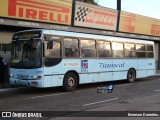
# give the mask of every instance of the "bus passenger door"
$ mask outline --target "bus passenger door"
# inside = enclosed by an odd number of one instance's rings
[[[46,77],[45,78],[47,79],[44,79],[44,86],[47,87],[57,86],[58,84],[58,78],[59,78],[57,74],[59,74],[59,68],[58,64],[60,64],[62,60],[61,44],[60,37],[56,36],[47,36],[48,39],[45,41],[44,42],[45,46],[44,44],[45,49],[44,52],[45,52],[44,57],[44,67],[45,65],[44,69],[45,73],[44,71]]]

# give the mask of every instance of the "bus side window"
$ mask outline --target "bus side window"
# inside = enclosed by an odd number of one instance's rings
[[[124,54],[124,52],[123,43],[117,42],[112,42],[113,58],[114,57],[119,58],[123,58]]]
[[[96,57],[96,44],[95,40],[81,40],[81,57]]]
[[[145,44],[136,44],[137,56],[139,58],[146,58],[146,51]]]
[[[52,49],[53,47],[53,41],[49,41],[48,43],[47,41],[47,49]]]
[[[79,43],[78,39],[72,38],[64,38],[64,44],[65,52],[64,50],[65,54],[65,57],[71,57],[75,58],[79,57]]]
[[[135,44],[133,43],[125,43],[125,57],[132,58],[136,57]]]
[[[50,42],[46,41],[45,44],[45,66],[47,66],[47,67],[56,65],[61,62],[62,58],[61,57],[61,42],[59,41],[48,41]]]
[[[146,45],[147,54],[147,58],[154,58],[154,52],[153,45]]]
[[[81,57],[87,57],[87,54],[85,50],[83,48],[81,51]]]
[[[98,43],[98,57],[111,57],[111,49],[110,42],[101,40],[99,40]]]
[[[59,58],[61,55],[60,51],[61,53],[61,47],[59,46],[61,46],[59,41],[51,41],[51,45],[48,47],[52,49],[49,50],[50,56],[52,58]]]

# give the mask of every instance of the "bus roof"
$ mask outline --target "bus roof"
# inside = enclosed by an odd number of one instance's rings
[[[119,41],[130,42],[142,43],[149,44],[154,44],[154,42],[152,41],[144,40],[140,39],[128,38],[113,36],[104,35],[100,35],[85,33],[74,32],[68,31],[53,30],[41,29],[33,29],[31,30],[27,30],[16,32],[17,33],[25,32],[30,31],[42,31],[42,34],[58,35],[62,36],[79,37],[83,38],[84,36],[84,38],[97,39],[103,39],[111,41],[117,41],[121,42]]]

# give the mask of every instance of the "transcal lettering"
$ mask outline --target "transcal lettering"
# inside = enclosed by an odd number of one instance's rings
[[[126,62],[119,64],[109,64],[103,63],[99,63],[99,68],[111,68],[124,67],[125,63]]]

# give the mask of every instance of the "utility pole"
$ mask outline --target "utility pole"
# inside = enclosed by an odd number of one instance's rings
[[[118,33],[119,29],[120,19],[121,7],[121,0],[117,0],[117,9],[118,13],[117,20],[117,26],[116,30]]]
[[[121,0],[117,0],[117,10],[120,11],[121,11]]]

